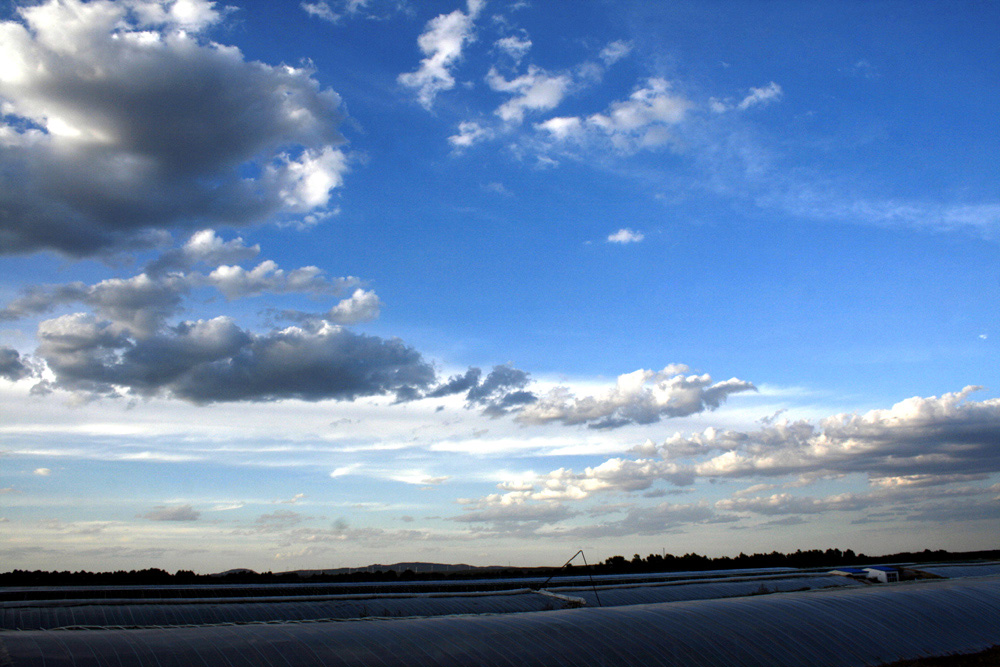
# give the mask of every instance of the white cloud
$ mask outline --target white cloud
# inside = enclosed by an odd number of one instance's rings
[[[515,419],[523,423],[536,424],[558,421],[568,425],[589,424],[591,428],[613,428],[627,424],[646,424],[658,422],[662,417],[674,417],[690,415],[708,409],[715,409],[731,394],[755,389],[752,384],[735,378],[714,384],[710,375],[684,375],[688,368],[682,365],[671,365],[660,371],[640,370],[619,376],[615,386],[600,396],[576,397],[567,387],[556,387],[540,397],[538,401],[522,409]]]
[[[324,1],[310,3],[308,2],[302,2],[300,5],[302,9],[312,16],[334,23],[340,21],[341,15],[334,12],[328,3]]]
[[[43,476],[50,476],[52,471],[48,468],[36,468],[33,472],[34,475]]]
[[[235,299],[258,295],[266,292],[278,294],[289,293],[336,294],[359,281],[354,277],[332,279],[327,278],[324,271],[314,266],[301,267],[288,271],[281,269],[273,260],[265,260],[249,271],[239,266],[222,265],[217,268],[203,279],[205,283],[215,287],[229,299]]]
[[[584,122],[579,117],[554,117],[540,123],[536,124],[536,128],[544,131],[558,141],[565,141],[569,139],[576,139],[581,138],[585,130]]]
[[[347,325],[370,321],[378,318],[381,306],[381,301],[374,291],[368,291],[358,288],[350,297],[341,301],[325,314],[324,318],[333,323]]]
[[[1000,398],[977,402],[966,400],[975,387],[968,387],[961,391],[928,398],[913,397],[884,410],[873,410],[863,415],[843,414],[828,417],[816,425],[803,421],[782,421],[753,432],[728,432],[716,434],[711,445],[725,451],[697,465],[698,475],[713,477],[782,476],[789,475],[867,473],[871,479],[898,478],[894,481],[879,484],[900,486],[903,479],[928,484],[929,476],[952,475],[970,475],[1000,471],[1000,456],[991,445],[1000,429]]]
[[[595,114],[587,119],[588,125],[598,128],[607,134],[615,145],[623,149],[629,146],[644,147],[652,147],[661,145],[669,141],[671,135],[665,131],[666,126],[680,124],[691,105],[685,98],[671,93],[671,85],[665,79],[649,79],[646,86],[633,92],[628,100],[613,103],[605,114]]]
[[[7,212],[0,221],[0,246],[9,253],[51,248],[76,257],[162,241],[162,228],[201,228],[213,224],[245,225],[326,208],[331,190],[340,186],[348,167],[337,127],[343,118],[338,95],[320,87],[309,69],[246,62],[238,49],[206,40],[200,32],[222,19],[212,3],[198,0],[115,2],[107,0],[51,0],[18,10],[20,20],[0,22],[0,95],[5,103],[0,132],[5,149],[0,157],[0,207]]]
[[[362,468],[362,464],[356,463],[336,468],[336,469],[330,472],[330,478],[336,478],[354,474],[357,471]]]
[[[614,150],[623,153],[632,153],[638,150],[658,148],[671,142],[674,138],[671,128],[681,123],[692,105],[686,98],[672,92],[671,84],[664,79],[654,78],[648,80],[645,86],[636,89],[627,100],[612,103],[604,113],[593,114],[588,117],[567,117],[555,118],[536,124],[535,128],[551,140],[557,142],[607,141]]]
[[[343,19],[360,18],[382,20],[407,9],[407,0],[319,0],[315,2],[301,2],[300,7],[311,16],[336,24]]]
[[[225,241],[209,228],[194,233],[181,248],[168,250],[148,266],[146,272],[156,274],[171,270],[188,270],[199,263],[214,267],[228,263],[235,263],[251,259],[260,253],[260,245],[246,246],[242,238],[238,237],[229,241]]]
[[[486,140],[492,139],[495,133],[491,128],[485,127],[479,123],[474,121],[462,121],[458,127],[458,133],[448,137],[448,142],[457,149],[467,148]]]
[[[600,53],[600,57],[604,64],[609,67],[628,55],[632,49],[632,44],[629,42],[618,40],[608,44]]]
[[[628,228],[623,228],[607,237],[608,242],[621,244],[636,243],[640,242],[645,238],[643,232],[638,232]]]
[[[759,88],[751,88],[749,93],[742,101],[737,104],[737,108],[741,110],[745,110],[751,107],[769,104],[777,101],[782,97],[783,93],[782,89],[779,85],[772,81],[766,86]]]
[[[631,450],[638,458],[615,456],[579,472],[563,467],[544,474],[520,474],[496,485],[500,492],[464,502],[468,509],[460,521],[500,522],[508,513],[515,522],[537,515],[543,523],[557,523],[574,514],[566,505],[590,500],[595,494],[639,494],[659,483],[688,487],[701,478],[733,477],[743,479],[793,477],[784,487],[795,488],[827,479],[863,474],[868,477],[869,492],[842,492],[818,498],[785,491],[762,496],[776,485],[767,481],[756,483],[708,506],[701,503],[671,508],[688,508],[692,521],[734,521],[747,514],[770,516],[817,515],[833,512],[856,512],[884,506],[917,520],[956,519],[983,520],[1000,515],[1000,507],[988,500],[1000,487],[978,485],[1000,471],[1000,457],[993,446],[1000,431],[1000,398],[976,403],[967,400],[971,387],[960,392],[927,398],[913,397],[884,410],[873,410],[863,415],[835,415],[821,421],[818,427],[806,422],[777,421],[751,433],[706,429],[703,433],[685,438],[678,433],[658,446],[649,441]],[[620,521],[578,529],[600,535],[640,532],[641,516],[658,514],[653,508],[635,507]],[[603,402],[592,399],[592,406]]]
[[[402,74],[397,79],[403,85],[416,90],[421,105],[430,110],[435,98],[439,92],[452,89],[455,83],[451,70],[461,57],[463,47],[474,39],[473,31],[474,23],[484,4],[481,0],[468,0],[468,14],[457,9],[449,14],[442,14],[429,21],[423,32],[418,39],[418,46],[425,57],[416,71]]]
[[[0,309],[0,320],[14,320],[48,312],[60,306],[78,303],[88,306],[96,314],[111,321],[120,332],[147,338],[163,326],[166,318],[181,311],[184,300],[195,287],[213,287],[230,300],[268,293],[277,294],[302,293],[316,295],[339,295],[361,282],[354,277],[331,278],[314,265],[286,271],[269,259],[249,270],[231,265],[219,266],[207,275],[196,272],[164,271],[171,266],[189,265],[198,259],[218,261],[239,256],[254,256],[260,248],[248,248],[236,243],[213,243],[192,250],[190,242],[179,251],[169,251],[149,266],[152,273],[141,273],[130,278],[113,278],[91,285],[77,282],[60,285],[28,287],[23,295]],[[355,290],[355,294],[329,311],[330,320],[350,324],[377,316],[379,301],[373,292]],[[23,361],[9,355],[0,357],[9,366]]]
[[[515,35],[513,35],[497,40],[493,45],[513,59],[518,64],[532,47],[532,41],[526,36],[522,38]]]
[[[237,510],[242,508],[246,505],[241,502],[231,502],[229,503],[224,503],[213,506],[209,511],[220,512]]]
[[[130,3],[132,10],[141,18],[141,23],[150,26],[160,26],[177,27],[185,30],[198,31],[215,23],[220,20],[221,15],[215,8],[215,2],[207,0],[177,0],[167,3],[159,2],[155,0],[138,0]]]
[[[832,511],[854,511],[868,507],[870,502],[865,497],[850,493],[839,494],[824,498],[794,496],[786,492],[765,497],[742,497],[721,500],[715,504],[718,509],[734,512],[750,512],[766,515],[803,514],[817,514]]]
[[[497,108],[496,114],[504,121],[511,123],[520,123],[528,111],[547,111],[557,107],[567,93],[573,81],[567,74],[551,74],[542,69],[532,65],[525,74],[508,81],[493,67],[487,75],[487,82],[493,90],[517,95]]]

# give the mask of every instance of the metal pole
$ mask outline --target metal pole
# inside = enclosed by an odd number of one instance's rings
[[[579,549],[559,570],[566,568],[579,554],[583,559],[584,563],[588,570],[588,575],[599,607],[602,606],[592,574],[589,569],[589,565],[586,560],[585,555],[582,549]],[[552,574],[539,588],[544,589],[551,580],[556,575]]]

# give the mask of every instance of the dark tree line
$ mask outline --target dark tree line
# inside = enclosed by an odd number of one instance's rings
[[[741,552],[738,556],[711,558],[694,553],[677,556],[670,554],[651,554],[644,558],[636,554],[629,560],[621,556],[614,556],[595,566],[595,572],[608,573],[631,573],[700,570],[747,569],[776,567],[811,568],[830,568],[887,563],[920,563],[980,559],[995,559],[1000,557],[1000,550],[952,553],[944,550],[933,551],[926,549],[920,552],[905,552],[880,556],[870,556],[847,549],[830,548],[825,550],[815,549],[784,554],[780,552],[746,554]]]

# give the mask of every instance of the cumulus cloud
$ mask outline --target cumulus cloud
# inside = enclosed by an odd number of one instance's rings
[[[0,125],[0,206],[6,213],[0,220],[0,248],[9,253],[53,249],[76,257],[161,241],[160,229],[246,224],[307,214],[327,208],[332,190],[340,185],[348,166],[337,127],[343,118],[338,95],[320,87],[309,69],[245,61],[239,49],[207,40],[206,31],[223,18],[214,3],[201,0],[136,0],[132,2],[50,0],[17,10],[18,19],[0,23],[0,96],[5,110]]]
[[[39,355],[46,360],[60,388],[112,396],[125,392],[141,396],[166,395],[200,404],[224,401],[265,401],[285,399],[318,400],[329,399],[346,400],[428,387],[436,380],[434,370],[417,351],[398,340],[358,334],[328,323],[313,331],[294,327],[257,334],[240,328],[228,317],[182,322],[146,338],[130,338],[110,324],[86,314],[73,314],[42,322],[39,328]]]
[[[641,242],[645,238],[643,233],[627,228],[623,228],[607,237],[608,242],[621,244],[636,243]]]
[[[900,402],[888,409],[873,410],[863,415],[853,414],[834,415],[815,424],[804,421],[783,421],[752,432],[723,432],[706,439],[704,443],[725,450],[700,464],[697,469],[699,475],[713,477],[781,476],[795,474],[832,474],[867,473],[872,479],[899,478],[927,482],[934,478],[919,477],[925,475],[971,475],[1000,471],[1000,453],[995,446],[1000,428],[1000,399],[969,401],[968,396],[979,388],[970,386],[961,391],[928,398],[914,397]]]
[[[448,142],[456,149],[461,149],[470,147],[476,144],[493,138],[495,134],[491,128],[482,126],[480,123],[473,121],[464,121],[459,124],[457,134],[448,137]]]
[[[381,301],[374,291],[368,291],[358,288],[350,297],[339,302],[324,315],[324,319],[332,323],[347,325],[370,321],[378,318],[381,306]]]
[[[482,369],[475,367],[470,368],[462,375],[452,376],[449,380],[433,388],[424,394],[423,398],[436,398],[466,392],[467,406],[481,408],[484,414],[493,417],[505,415],[537,400],[537,396],[526,388],[531,381],[528,373],[507,364],[495,366],[486,377],[482,379]]]
[[[36,468],[33,472],[34,475],[41,476],[50,476],[52,471],[48,468],[40,467],[41,468]]]
[[[416,71],[402,74],[397,78],[401,84],[417,91],[419,103],[427,109],[431,108],[436,97],[439,92],[452,89],[455,84],[452,69],[461,57],[464,46],[474,39],[473,29],[475,20],[481,11],[484,4],[484,0],[468,0],[466,13],[458,9],[448,14],[442,14],[429,21],[418,40],[418,46],[425,57]]]
[[[608,142],[617,151],[627,153],[664,146],[673,140],[672,127],[681,123],[692,105],[686,98],[673,92],[670,82],[659,78],[652,78],[642,87],[636,89],[627,100],[613,102],[605,112],[584,117],[555,117],[535,125],[536,130],[555,142],[570,142],[601,141]]]
[[[209,228],[194,233],[182,247],[167,250],[145,268],[145,273],[156,276],[170,271],[186,271],[200,264],[215,267],[225,264],[236,264],[255,258],[260,252],[260,245],[246,246],[242,238],[238,237],[229,241],[225,241]]]
[[[536,401],[536,395],[525,389],[529,382],[529,374],[509,365],[499,365],[494,367],[484,380],[468,390],[466,397],[469,403],[483,408],[484,414],[495,416],[505,414],[512,409]]]
[[[569,90],[572,83],[571,76],[564,74],[552,74],[533,65],[528,68],[527,73],[507,81],[495,68],[491,68],[487,76],[487,81],[492,90],[513,94],[513,98],[504,103],[497,109],[496,114],[505,122],[518,124],[522,122],[527,112],[547,111],[557,107]]]
[[[174,506],[160,506],[141,516],[144,518],[154,521],[194,521],[200,518],[201,513],[193,508],[190,504],[185,504]]]
[[[53,286],[33,286],[26,289],[24,295],[13,301],[0,311],[0,320],[12,320],[45,313],[61,305],[81,303],[86,305],[120,327],[142,335],[155,331],[167,317],[180,311],[183,296],[191,289],[191,282],[181,276],[168,276],[154,279],[144,273],[127,279],[108,279],[93,285],[77,282]]]
[[[357,284],[358,279],[350,277],[346,278],[328,279],[323,270],[314,266],[301,267],[288,271],[281,269],[274,261],[266,260],[249,270],[242,267],[225,265],[218,267],[203,279],[196,280],[215,287],[230,300],[267,293],[279,294],[296,293],[327,294],[340,294],[345,288]]]
[[[197,287],[213,287],[230,300],[267,293],[284,294],[339,295],[359,283],[357,277],[331,278],[315,265],[284,271],[274,261],[266,260],[249,270],[236,265],[220,265],[207,274],[175,270],[163,273],[169,265],[177,268],[198,263],[212,264],[241,257],[250,258],[259,252],[259,246],[247,247],[238,239],[225,243],[211,232],[197,232],[182,248],[167,251],[150,265],[154,269],[129,278],[112,278],[90,285],[80,282],[57,285],[28,287],[21,296],[0,309],[0,321],[13,320],[46,313],[62,305],[83,304],[127,333],[142,337],[151,335],[163,326],[167,318],[181,312],[185,298]],[[380,303],[374,293],[359,289],[349,298],[336,305],[328,314],[330,321],[337,323],[355,323],[377,315]]]
[[[736,512],[751,512],[770,516],[790,514],[818,514],[833,511],[853,511],[863,509],[870,505],[869,499],[860,494],[846,493],[820,498],[797,496],[787,493],[780,493],[765,497],[740,497],[718,501],[716,507],[722,510]]]
[[[657,481],[666,481],[676,486],[689,486],[695,481],[692,468],[661,460],[612,458],[594,467],[588,467],[578,473],[569,469],[561,468],[522,482],[519,488],[487,497],[488,502],[503,502],[583,500],[598,492],[630,492],[645,491]]]
[[[539,424],[557,421],[567,425],[587,424],[592,428],[614,428],[630,424],[648,424],[658,422],[664,417],[679,417],[717,408],[730,394],[755,390],[753,384],[734,378],[720,382],[713,382],[710,375],[684,375],[688,368],[682,365],[671,365],[660,371],[640,370],[619,376],[615,386],[602,395],[578,397],[565,387],[557,387],[542,395],[537,402],[524,408],[517,416],[518,421],[529,424]]]
[[[964,391],[927,398],[913,397],[888,408],[859,414],[834,415],[815,424],[805,421],[770,421],[753,433],[712,429],[687,437],[677,434],[658,445],[648,441],[629,452],[637,458],[614,457],[579,471],[563,468],[498,484],[499,491],[476,500],[467,500],[463,521],[498,522],[504,517],[548,517],[553,524],[573,514],[568,505],[586,501],[599,494],[649,494],[654,485],[690,486],[700,479],[737,478],[775,480],[793,478],[782,486],[791,490],[820,480],[861,473],[868,477],[869,490],[814,497],[792,490],[771,492],[777,485],[769,481],[755,483],[710,506],[703,503],[630,509],[623,519],[583,529],[586,535],[638,534],[688,521],[735,521],[750,514],[770,517],[813,516],[834,512],[859,512],[881,507],[912,520],[954,519],[959,520],[986,520],[1000,515],[996,485],[985,487],[981,484],[1000,471],[1000,452],[995,448],[1000,427],[1000,398],[973,403],[967,396],[977,388],[968,386]],[[676,510],[681,513],[673,523],[669,516]],[[545,395],[537,405],[544,406]]]
[[[943,478],[930,487],[915,485],[890,486],[871,484],[869,491],[862,493],[848,492],[821,497],[803,496],[785,492],[766,496],[734,495],[730,498],[717,501],[714,506],[717,510],[739,514],[755,514],[763,516],[783,516],[797,518],[837,512],[866,512],[863,517],[852,521],[852,523],[874,523],[887,518],[904,517],[908,520],[931,520],[972,521],[1000,516],[1000,504],[990,497],[992,490],[981,486],[944,486],[972,479],[955,477],[947,481]]]
[[[31,366],[25,362],[18,351],[11,348],[0,346],[0,377],[4,378],[13,382],[22,379],[34,376],[35,373]]]
[[[515,63],[519,63],[532,47],[532,41],[526,36],[520,37],[516,35],[512,35],[498,40],[493,45],[498,49],[509,56]]]

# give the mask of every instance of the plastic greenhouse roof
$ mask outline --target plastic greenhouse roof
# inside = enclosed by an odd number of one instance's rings
[[[915,565],[909,568],[948,578],[958,578],[1000,575],[1000,562],[989,562],[987,563],[972,563],[922,566],[923,565]]]
[[[564,664],[585,667],[600,665],[740,665],[797,666],[806,664],[851,667],[960,652],[973,652],[1000,643],[1000,576],[877,586],[863,586],[785,594],[606,608],[586,608],[534,613],[356,621],[203,626],[199,627],[0,632],[0,663],[7,667],[75,665],[186,667],[194,665],[327,667],[331,666],[400,667],[478,665],[496,667]]]
[[[0,603],[0,629],[23,630],[108,626],[135,627],[175,626],[257,622],[306,621],[325,619],[356,619],[372,617],[397,617],[544,611],[574,606],[569,601],[547,596],[525,589],[507,593],[434,595],[362,596],[339,596],[316,600],[284,599],[227,598],[166,600],[75,600],[59,603],[53,601]]]
[[[845,577],[834,575],[824,576],[806,576],[762,579],[730,580],[707,582],[690,582],[671,584],[608,587],[598,587],[596,594],[593,589],[584,587],[562,588],[548,588],[553,592],[583,598],[588,606],[619,606],[690,600],[713,599],[827,588],[866,585]]]
[[[172,585],[168,587],[140,585],[0,587],[0,600],[92,598],[124,598],[177,597],[182,598],[296,596],[324,596],[362,592],[373,593],[414,593],[436,591],[471,591],[504,590],[540,586],[551,577],[510,577],[510,578],[340,582],[328,583],[216,584]],[[560,575],[551,578],[551,585],[587,584],[592,580],[600,582],[640,581],[665,581],[695,579],[707,579],[736,576],[766,576],[784,572],[798,572],[793,568],[758,568],[746,569],[592,575]]]

